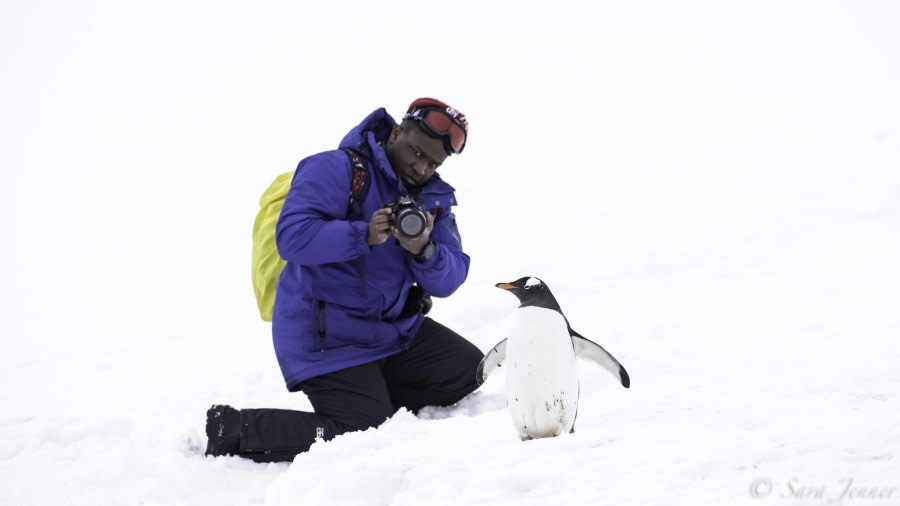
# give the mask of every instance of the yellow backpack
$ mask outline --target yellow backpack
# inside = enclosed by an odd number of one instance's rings
[[[277,283],[286,262],[278,253],[275,238],[276,226],[287,194],[291,187],[295,172],[287,172],[276,177],[260,198],[260,209],[254,222],[252,237],[252,255],[251,276],[260,316],[265,321],[272,320]],[[353,177],[350,190],[349,209],[361,214],[361,203],[364,190],[368,188],[368,174],[362,159],[357,152],[349,148],[341,148],[350,157],[353,167]]]

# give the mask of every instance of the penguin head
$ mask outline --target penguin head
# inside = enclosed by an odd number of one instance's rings
[[[507,283],[499,283],[494,286],[512,292],[521,302],[520,307],[533,306],[553,309],[561,313],[561,309],[555,298],[546,284],[540,278],[529,276],[525,276],[515,281]]]

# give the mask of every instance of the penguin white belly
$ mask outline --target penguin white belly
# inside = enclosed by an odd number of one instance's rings
[[[551,437],[570,432],[575,422],[579,392],[576,357],[566,321],[559,312],[537,307],[522,307],[512,313],[506,348],[508,406],[512,420],[522,439]]]

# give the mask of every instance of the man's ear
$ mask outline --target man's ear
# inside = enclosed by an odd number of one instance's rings
[[[388,138],[387,142],[388,146],[394,144],[399,138],[402,133],[402,128],[398,123],[392,130]]]

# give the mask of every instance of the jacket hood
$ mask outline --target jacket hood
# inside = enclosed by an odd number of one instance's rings
[[[383,148],[379,143],[387,141],[393,128],[398,124],[387,112],[385,108],[379,108],[367,116],[362,122],[347,133],[340,143],[339,148],[350,148],[356,150],[371,161],[375,167],[379,169],[396,183],[397,179],[396,173],[391,165]],[[441,178],[439,174],[435,173],[424,188],[433,193],[452,193],[456,190]]]
[[[367,116],[362,122],[347,133],[340,143],[340,148],[346,147],[365,152],[369,150],[362,149],[364,145],[369,142],[369,133],[373,134],[375,142],[383,142],[387,140],[392,130],[398,123],[388,114],[384,108],[379,108]]]

